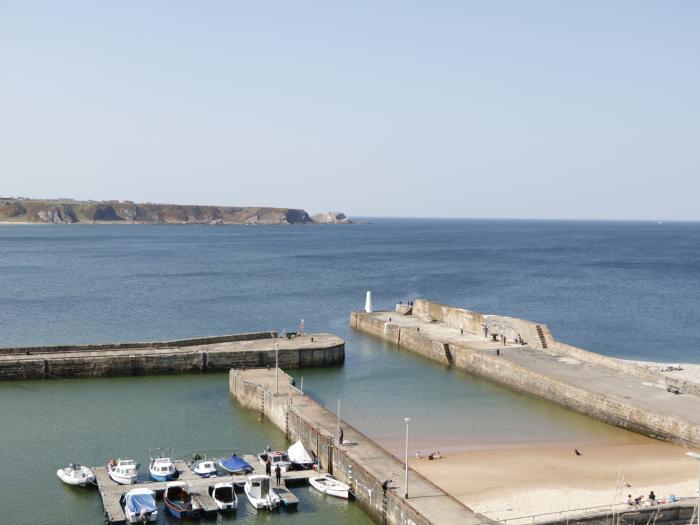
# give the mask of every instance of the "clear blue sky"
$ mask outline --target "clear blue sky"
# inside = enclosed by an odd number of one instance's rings
[[[231,205],[299,206],[313,212],[337,209],[359,216],[506,217],[700,220],[700,1],[536,1],[340,2],[127,1],[103,2],[0,0],[0,194]]]

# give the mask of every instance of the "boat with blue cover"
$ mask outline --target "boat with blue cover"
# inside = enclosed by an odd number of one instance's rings
[[[254,471],[254,469],[250,464],[240,457],[234,453],[230,458],[226,460],[222,459],[218,461],[219,466],[226,471],[233,474],[247,474]]]
[[[154,491],[146,488],[137,488],[127,492],[124,498],[124,512],[129,523],[144,523],[157,521],[158,514]]]

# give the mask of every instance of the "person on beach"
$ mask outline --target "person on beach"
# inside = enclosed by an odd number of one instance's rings
[[[656,496],[653,490],[652,490],[649,495],[648,498],[650,505],[653,506],[656,504]]]
[[[281,483],[281,469],[279,465],[276,465],[275,472],[275,476],[277,485],[280,485]]]
[[[440,452],[439,450],[434,453],[434,459],[441,459],[442,457]]]
[[[416,452],[415,458],[418,459],[422,459],[423,457],[418,449]]]
[[[583,454],[576,448],[574,451],[574,455],[576,456],[580,456]]]

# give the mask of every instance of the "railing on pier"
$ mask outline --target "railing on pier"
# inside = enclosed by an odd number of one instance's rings
[[[477,525],[492,525],[496,524],[509,525],[529,525],[549,523],[567,523],[594,517],[611,517],[634,512],[645,511],[649,512],[666,510],[674,508],[696,505],[697,497],[677,497],[675,501],[651,506],[648,501],[638,505],[631,506],[626,503],[619,503],[599,506],[595,506],[522,516],[512,518],[496,519],[488,523],[482,523]],[[688,521],[688,525],[692,525],[697,522],[697,516],[694,511],[692,518]],[[489,514],[497,514],[495,511]]]

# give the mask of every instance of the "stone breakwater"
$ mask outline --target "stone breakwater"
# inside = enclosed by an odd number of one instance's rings
[[[418,299],[412,308],[397,308],[400,312],[351,313],[350,323],[352,328],[378,337],[436,361],[460,368],[493,381],[513,390],[541,397],[564,407],[629,430],[689,447],[700,447],[700,386],[694,383],[664,376],[655,371],[558,342],[544,325],[521,319],[480,313]],[[515,344],[513,340],[520,334],[526,344]],[[506,346],[498,339],[502,334],[507,338]],[[490,331],[487,338],[484,334],[484,325]]]
[[[337,445],[338,422],[335,414],[290,385],[291,378],[281,370],[276,380],[275,370],[253,369],[244,371],[231,369],[229,379],[230,394],[242,405],[260,412],[283,431],[290,441],[301,440],[306,448],[320,458],[322,468],[349,485],[359,504],[379,523],[425,525],[431,524],[450,525],[475,525],[481,523],[495,523],[484,516],[475,513],[431,482],[413,471],[409,471],[409,498],[404,500],[404,474],[403,463],[345,421],[339,422],[344,431],[344,446]]]
[[[309,334],[289,339],[277,337],[277,332],[270,331],[171,341],[61,346],[0,348],[0,380],[69,378],[167,374],[226,371],[233,367],[240,368],[275,366],[276,354],[273,344],[278,343],[278,357],[280,365],[289,368],[327,366],[343,364],[345,348],[343,339],[331,334]]]

